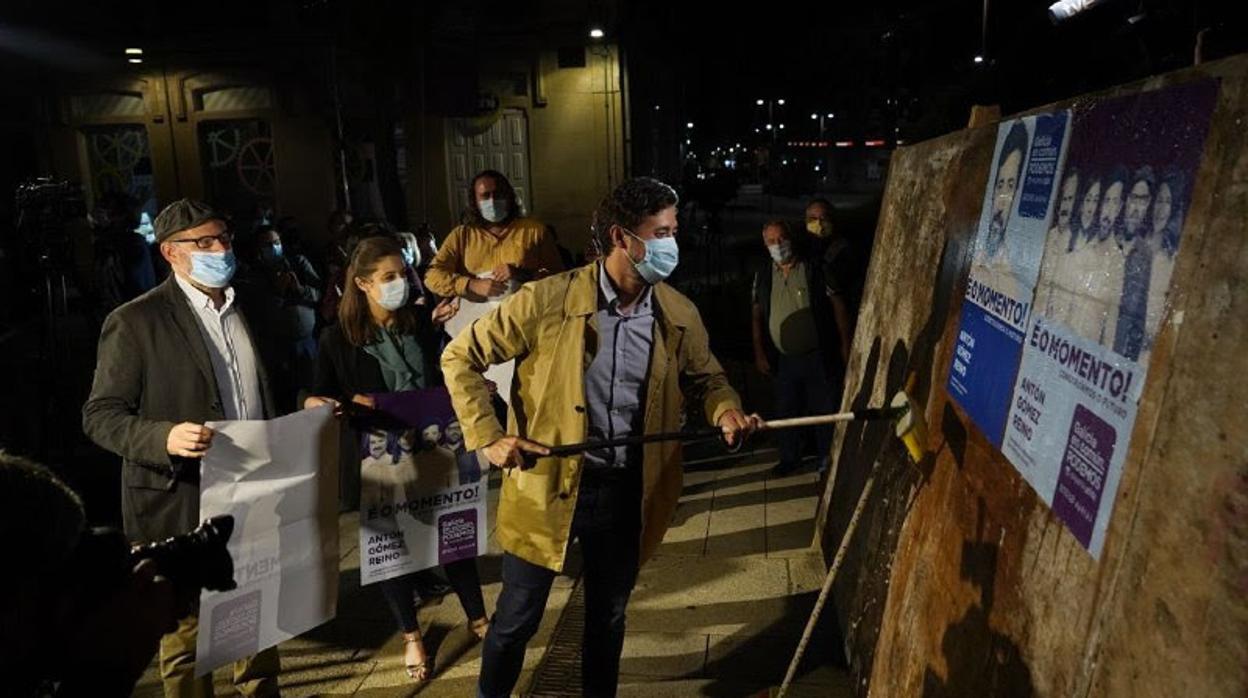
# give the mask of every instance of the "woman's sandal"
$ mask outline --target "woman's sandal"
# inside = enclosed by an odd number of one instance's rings
[[[479,641],[483,641],[488,633],[490,622],[487,618],[482,618],[475,621],[471,621],[469,625],[470,631],[476,636]]]
[[[429,676],[429,661],[419,633],[404,633],[405,663],[405,667],[408,677],[418,683],[422,683],[428,680]],[[424,659],[414,664],[406,663],[406,657],[407,647],[414,645],[419,648],[418,655]]]

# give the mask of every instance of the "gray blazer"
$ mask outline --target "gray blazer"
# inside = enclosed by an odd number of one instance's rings
[[[96,444],[122,457],[122,510],[125,533],[131,540],[142,543],[190,531],[197,525],[199,516],[199,460],[170,456],[165,449],[170,428],[181,422],[203,423],[226,418],[208,352],[194,313],[172,274],[163,284],[111,312],[102,327],[91,394],[83,408],[83,430]],[[245,294],[236,288],[235,302],[255,346],[265,418],[276,416],[267,373],[265,343],[247,319]]]

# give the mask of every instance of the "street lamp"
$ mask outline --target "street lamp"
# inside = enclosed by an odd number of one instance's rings
[[[767,192],[767,200],[766,211],[771,212],[771,193],[767,186],[772,177],[771,169],[779,159],[778,155],[780,151],[778,139],[778,132],[786,128],[783,112],[777,113],[777,107],[783,108],[786,104],[786,100],[782,98],[760,98],[755,101],[757,107],[766,107],[764,127],[770,136],[770,144],[767,148],[767,164],[760,162],[758,172],[759,180]],[[759,133],[757,126],[754,132]]]
[[[826,124],[826,120],[832,120],[835,114],[830,112],[825,115],[821,115],[816,113],[811,113],[811,119],[817,121],[819,126],[819,140],[822,141],[825,133]]]
[[[784,125],[780,123],[779,128],[775,128],[776,120],[776,106],[784,107],[786,99],[757,99],[755,103],[758,106],[766,106],[767,110],[766,121],[767,119],[766,129],[772,133],[772,142],[775,143],[776,139],[776,133],[779,129],[783,129]]]
[[[825,114],[811,113],[811,119],[818,121],[819,135],[818,142],[822,143],[825,136],[825,131],[829,121],[835,118],[835,115],[832,111]],[[823,172],[818,160],[814,170],[817,172]],[[820,153],[823,151],[816,151]],[[830,163],[829,170],[830,172]]]

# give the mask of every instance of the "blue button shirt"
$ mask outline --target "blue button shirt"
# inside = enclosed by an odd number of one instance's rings
[[[643,429],[645,391],[654,340],[653,294],[649,286],[629,309],[621,310],[618,295],[600,262],[599,267],[600,284],[596,317],[599,339],[597,351],[584,377],[589,420],[589,439],[594,440],[615,438],[641,433]],[[621,447],[588,450],[585,455],[586,468],[621,468],[640,462],[641,446]]]

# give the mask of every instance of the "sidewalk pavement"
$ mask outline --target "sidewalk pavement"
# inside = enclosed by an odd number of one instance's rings
[[[748,696],[779,684],[822,583],[824,568],[819,554],[810,547],[819,490],[816,475],[809,471],[779,478],[768,476],[777,454],[771,448],[734,456],[717,455],[687,462],[684,495],[658,555],[643,567],[629,607],[628,626],[621,667],[621,696]],[[473,696],[480,667],[480,645],[468,631],[462,608],[453,593],[419,611],[427,649],[436,654],[433,680],[418,687],[407,678],[402,663],[402,639],[378,591],[359,587],[358,516],[349,513],[340,518],[340,599],[337,619],[280,646],[282,664],[281,687],[283,696]],[[579,641],[577,579],[562,574],[556,579],[541,627],[529,648],[518,689],[526,696],[578,695]],[[852,684],[846,672],[827,659],[836,655],[835,642],[824,631],[816,636],[792,696],[852,696]],[[500,553],[491,530],[491,553],[479,561],[487,609],[493,609],[500,589]],[[158,676],[153,665],[136,688],[135,696],[161,696]],[[217,695],[231,695],[227,669],[216,671]],[[490,502],[492,522],[498,495],[496,476]],[[570,559],[570,575],[580,566]]]

